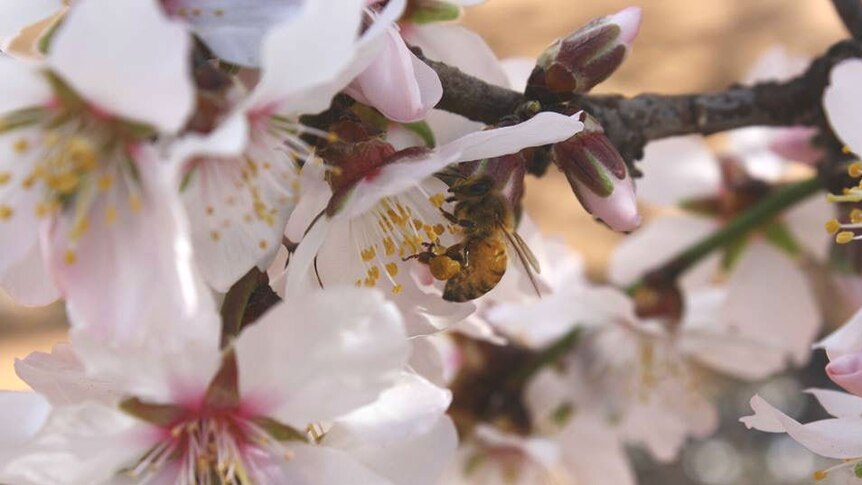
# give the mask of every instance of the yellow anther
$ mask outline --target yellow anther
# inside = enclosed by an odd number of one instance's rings
[[[437,208],[441,208],[443,205],[445,201],[445,195],[441,193],[437,193],[429,197],[429,202]]]
[[[396,248],[394,241],[390,238],[388,237],[383,239],[383,242],[385,253],[388,256],[394,255]]]
[[[855,208],[853,209],[852,209],[849,216],[852,223],[856,224],[862,222],[862,210]]]
[[[375,257],[376,256],[376,252],[374,248],[370,247],[365,249],[361,250],[361,257],[364,262],[368,262],[372,261]]]
[[[105,210],[105,220],[106,224],[110,226],[114,224],[118,218],[118,212],[116,207],[109,206]]]
[[[212,216],[214,213],[214,208],[210,206],[209,205],[206,209],[206,213],[208,216]]]
[[[89,141],[83,138],[77,137],[69,139],[65,146],[66,151],[74,163],[76,168],[85,171],[95,170],[97,161],[96,152]]]
[[[852,241],[854,237],[854,233],[850,231],[842,231],[836,235],[835,239],[838,244],[846,244]]]
[[[841,149],[842,153],[847,154],[851,154],[852,152],[850,148],[851,147],[844,145]]]
[[[0,172],[0,185],[4,185],[8,183],[11,179],[12,176],[10,172]]]
[[[110,174],[105,174],[98,178],[98,186],[100,190],[104,191],[108,191],[113,185],[113,178]]]
[[[76,221],[71,231],[70,236],[71,240],[78,240],[88,231],[90,226],[89,221],[86,217],[82,217]]]
[[[820,481],[825,480],[828,476],[828,472],[822,470],[818,470],[813,473],[813,479],[816,481]]]
[[[14,142],[13,146],[13,150],[18,154],[22,154],[26,152],[29,148],[30,144],[28,140],[24,138],[20,138]]]
[[[71,249],[67,249],[64,255],[64,262],[68,265],[72,265],[76,263],[77,259],[76,253]]]
[[[8,221],[9,220],[13,217],[14,213],[13,209],[10,207],[6,205],[0,205],[0,220],[4,221]]]
[[[862,177],[862,162],[858,161],[851,163],[848,167],[848,173],[851,177],[856,178]]]
[[[129,196],[128,200],[131,210],[136,213],[140,212],[142,208],[142,202],[139,196],[134,194]]]
[[[266,250],[268,247],[268,242],[264,240],[260,240],[258,245],[261,250]]]
[[[220,234],[219,232],[214,230],[210,232],[210,238],[211,240],[216,242],[220,240]]]
[[[827,232],[831,235],[836,235],[841,228],[841,223],[836,219],[829,219],[825,224],[825,228]]]
[[[392,289],[392,293],[396,295],[400,294],[403,290],[403,289],[402,285],[398,284],[396,284]]]
[[[367,271],[367,276],[376,280],[379,279],[380,275],[380,271],[379,267],[375,266],[371,266]]]
[[[394,278],[398,273],[398,267],[396,263],[390,262],[385,265],[387,273],[389,274],[389,276]]]

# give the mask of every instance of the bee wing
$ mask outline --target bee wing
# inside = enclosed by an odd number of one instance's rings
[[[529,279],[532,286],[538,297],[542,296],[539,285],[534,275],[533,268],[538,274],[539,270],[537,260],[521,237],[517,233],[506,230],[501,226],[500,228],[505,235],[510,245],[514,250]]]

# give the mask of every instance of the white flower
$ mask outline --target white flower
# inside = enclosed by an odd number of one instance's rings
[[[369,52],[375,51],[382,31],[402,5],[393,1],[362,38],[358,36],[363,13],[361,0],[350,1],[320,0],[306,3],[291,19],[271,29],[265,38],[262,49],[262,78],[252,92],[216,130],[205,136],[190,136],[176,149],[175,158],[186,163],[188,174],[184,182],[183,194],[191,218],[193,239],[199,265],[205,280],[217,290],[223,292],[255,265],[265,268],[271,261],[281,242],[286,221],[297,202],[299,189],[299,163],[311,159],[313,150],[299,137],[306,134],[321,136],[319,131],[302,125],[298,120],[299,114],[319,112],[327,108],[333,96],[349,82],[354,73],[364,65]],[[307,42],[313,38],[327,39],[320,42]]]
[[[343,173],[345,182],[336,188],[331,198],[316,196],[308,198],[318,202],[296,210],[288,226],[288,238],[293,233],[300,236],[309,228],[288,266],[287,294],[307,285],[322,286],[345,284],[383,288],[405,310],[411,335],[436,331],[435,317],[464,318],[472,309],[442,301],[439,295],[428,291],[416,275],[417,263],[403,259],[421,251],[423,242],[447,245],[455,242],[454,230],[440,211],[446,197],[446,185],[431,175],[454,163],[491,158],[567,138],[583,126],[575,119],[552,113],[543,113],[519,125],[473,133],[432,151],[409,149],[380,160],[373,160],[376,164],[359,173]],[[328,195],[331,188],[326,183],[317,183],[321,192]]]
[[[829,122],[836,134],[849,148],[852,152],[858,155],[862,152],[862,132],[859,128],[860,116],[862,116],[860,109],[859,82],[862,77],[862,60],[852,59],[842,62],[835,66],[831,72],[830,83],[824,93],[823,105]]]
[[[455,446],[454,428],[444,412],[450,401],[449,393],[416,376],[402,371],[409,355],[400,315],[375,291],[344,288],[284,301],[247,329],[222,354],[217,344],[187,347],[185,353],[169,355],[152,349],[146,362],[133,359],[120,347],[100,354],[103,363],[112,363],[117,377],[111,386],[125,393],[119,410],[112,399],[96,400],[84,393],[73,399],[51,399],[54,408],[42,431],[15,451],[1,472],[4,480],[16,483],[110,483],[123,474],[136,483],[208,483],[216,477],[227,483],[411,484],[430,483]],[[56,376],[56,388],[80,389],[80,374],[74,372]],[[49,362],[43,368],[63,369],[62,358],[35,357],[23,362],[32,370],[23,375],[32,380],[34,361]],[[88,362],[94,349],[77,339],[74,347]],[[141,364],[152,377],[141,380]],[[210,321],[212,315],[203,314],[199,317]]]

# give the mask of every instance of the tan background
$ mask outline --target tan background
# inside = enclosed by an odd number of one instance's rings
[[[768,47],[780,43],[794,53],[816,55],[844,34],[828,0],[649,0],[639,3],[644,11],[644,24],[632,56],[614,78],[600,87],[600,91],[633,94],[646,91],[675,93],[719,89],[743,77],[748,66]],[[486,4],[468,10],[465,22],[485,37],[500,57],[535,56],[552,40],[573,30],[594,17],[607,14],[632,4],[619,0],[489,0]],[[557,175],[529,183],[527,199],[528,208],[544,229],[563,236],[586,255],[594,275],[599,273],[617,236],[591,220],[578,206],[564,179]],[[35,350],[48,350],[52,343],[64,337],[62,310],[59,306],[37,310],[14,308],[0,298],[0,388],[22,388],[12,369],[13,360]]]

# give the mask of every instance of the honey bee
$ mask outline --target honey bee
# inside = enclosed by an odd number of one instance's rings
[[[446,301],[463,302],[478,298],[493,289],[503,277],[508,263],[508,248],[513,248],[526,272],[536,292],[540,294],[533,272],[540,272],[538,262],[523,240],[515,231],[515,217],[508,201],[502,193],[496,189],[494,179],[487,175],[476,175],[454,180],[449,189],[451,195],[446,202],[456,202],[452,213],[443,211],[444,216],[451,222],[460,226],[463,234],[462,241],[445,249],[427,242],[424,251],[405,259],[415,259],[428,266],[431,273],[437,280],[446,281],[443,296]]]

